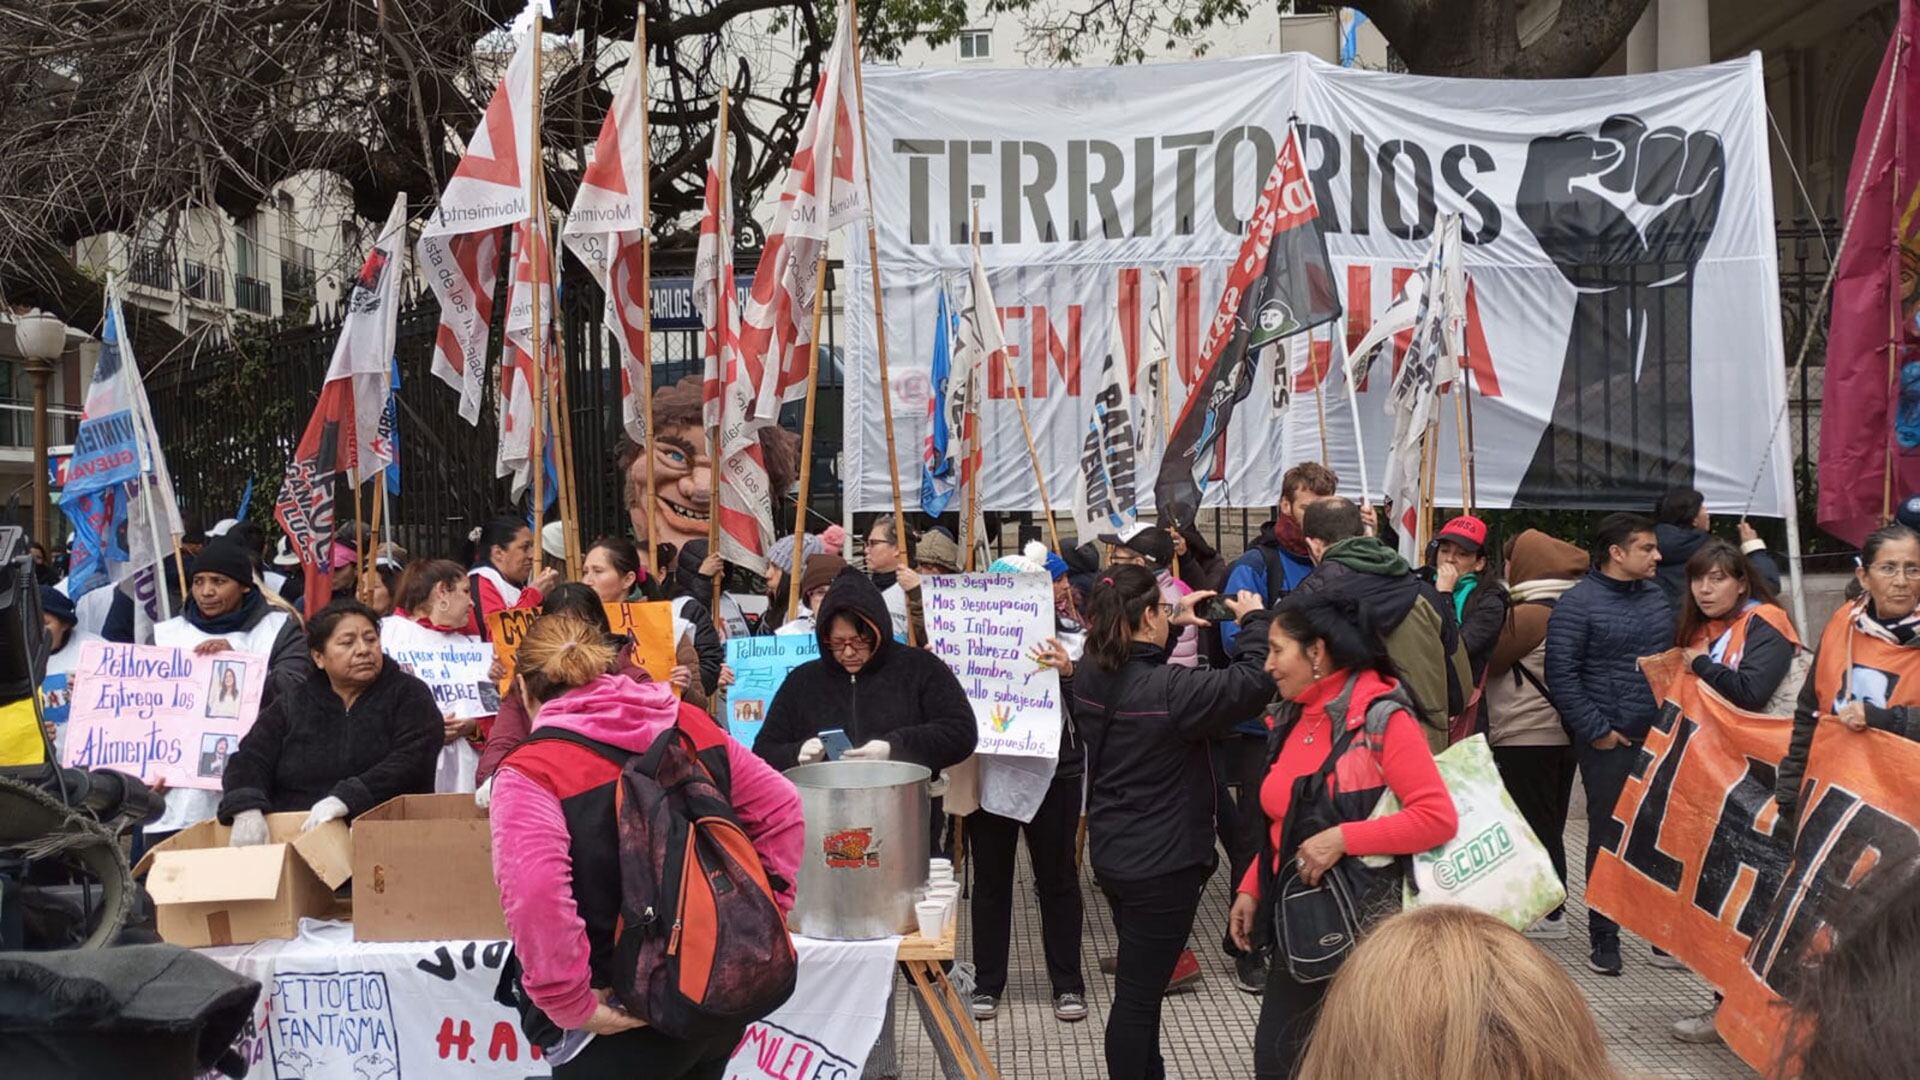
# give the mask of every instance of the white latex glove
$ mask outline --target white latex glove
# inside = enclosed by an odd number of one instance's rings
[[[236,847],[257,846],[269,843],[269,834],[264,812],[256,810],[248,810],[235,815],[232,825],[229,846]]]
[[[316,803],[300,829],[303,834],[312,830],[328,822],[344,818],[348,811],[347,805],[336,797],[328,796]]]
[[[817,737],[806,740],[801,746],[797,755],[797,763],[806,764],[818,762],[824,759],[825,751],[823,742]]]
[[[494,777],[490,777],[477,788],[474,794],[474,801],[477,807],[483,810],[490,808],[491,784]]]
[[[851,748],[843,754],[843,760],[870,760],[881,761],[888,760],[890,755],[890,744],[883,740],[872,740],[858,747]]]

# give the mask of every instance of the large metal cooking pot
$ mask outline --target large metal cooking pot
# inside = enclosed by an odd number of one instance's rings
[[[866,940],[915,931],[914,894],[928,876],[931,771],[917,764],[881,761],[835,761],[799,766],[784,773],[800,790],[805,822],[805,837],[797,883],[797,900],[788,920],[793,931],[807,936],[838,940]]]

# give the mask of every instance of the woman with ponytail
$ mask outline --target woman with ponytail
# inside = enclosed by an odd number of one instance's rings
[[[645,1002],[623,1002],[608,990],[614,983],[616,928],[620,918],[621,876],[616,797],[625,758],[648,751],[657,738],[677,725],[700,750],[725,745],[730,776],[726,793],[785,910],[790,907],[804,833],[799,798],[793,785],[718,728],[704,712],[675,698],[667,683],[639,683],[608,672],[616,657],[601,628],[562,613],[537,619],[518,648],[514,688],[532,717],[533,733],[504,759],[494,779],[490,818],[495,876],[517,961],[524,1030],[540,1045],[557,1080],[644,1076],[652,1080],[721,1077],[742,1032],[699,1041],[668,1038],[644,1023]]]
[[[1244,591],[1225,602],[1241,629],[1230,665],[1224,669],[1190,668],[1168,664],[1170,630],[1206,624],[1194,608],[1215,594],[1193,591],[1177,604],[1163,603],[1156,575],[1144,566],[1116,565],[1098,575],[1089,596],[1087,649],[1077,664],[1052,650],[1042,660],[1072,675],[1073,717],[1083,739],[1088,781],[1088,855],[1097,881],[1111,903],[1118,942],[1115,991],[1104,1039],[1108,1073],[1115,1080],[1161,1080],[1167,1074],[1158,1042],[1161,1000],[1193,925],[1203,886],[1215,868],[1215,790],[1208,744],[1269,702],[1274,684],[1261,668],[1267,652],[1266,614],[1257,595]]]
[[[1268,765],[1257,802],[1268,823],[1260,856],[1242,879],[1230,913],[1229,933],[1238,947],[1251,951],[1276,941],[1274,896],[1291,876],[1313,886],[1346,856],[1411,855],[1450,840],[1458,826],[1457,812],[1436,767],[1411,698],[1405,694],[1357,596],[1338,586],[1292,597],[1273,617],[1265,666],[1282,700],[1269,711]],[[1254,1049],[1257,1080],[1287,1080],[1292,1076],[1328,984],[1295,982],[1283,954],[1269,964]],[[1396,862],[1391,872],[1355,872],[1347,880],[1363,889],[1354,900],[1370,914],[1399,903],[1400,881]],[[1390,789],[1403,809],[1370,821],[1375,806]]]

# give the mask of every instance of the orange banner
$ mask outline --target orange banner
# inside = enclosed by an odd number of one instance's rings
[[[1586,895],[1589,904],[1678,958],[1726,995],[1717,1026],[1730,1047],[1752,1067],[1766,1073],[1779,1063],[1787,1016],[1779,991],[1829,937],[1827,913],[1881,863],[1920,851],[1920,791],[1910,781],[1920,773],[1920,744],[1883,732],[1852,733],[1833,719],[1822,720],[1810,754],[1797,834],[1791,836],[1772,798],[1776,765],[1786,754],[1791,722],[1738,710],[1690,673],[1678,650],[1640,662],[1664,706],[1614,811],[1614,828],[1596,862]]]
[[[656,681],[667,681],[675,664],[677,642],[673,635],[672,603],[666,601],[605,604],[605,608],[613,634],[629,636],[635,642],[634,659]],[[500,692],[507,693],[513,677],[516,651],[527,630],[541,613],[536,609],[506,609],[490,614],[487,619],[490,640],[494,643],[495,655],[504,669]]]

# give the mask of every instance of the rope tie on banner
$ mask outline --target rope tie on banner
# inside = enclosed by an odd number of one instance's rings
[[[1782,403],[1775,415],[1741,516],[1743,521],[1750,513],[1791,401],[1792,387],[1800,382],[1814,336],[1813,329],[1821,314],[1826,308],[1839,266],[1839,259],[1845,252],[1865,190],[1856,191],[1843,221],[1836,248],[1827,247],[1824,229],[1820,231],[1822,246],[1827,255],[1829,269],[1802,333],[1802,341],[1794,364],[1788,376]],[[1892,88],[1898,76],[1897,61],[1896,68],[1883,101],[1863,176],[1877,159],[1894,95]],[[1798,170],[1775,121],[1773,129],[1809,211],[1814,211]],[[1768,109],[1769,121],[1773,122],[1773,113]]]

